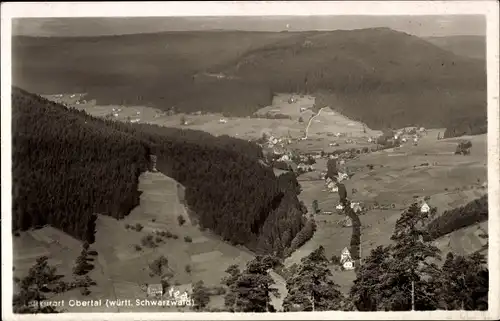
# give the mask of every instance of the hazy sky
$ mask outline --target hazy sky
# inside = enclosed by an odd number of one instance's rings
[[[486,21],[483,16],[475,15],[448,15],[446,16],[299,16],[235,17],[169,17],[113,18],[31,18],[16,19],[13,23],[13,34],[19,35],[46,36],[87,36],[140,33],[168,31],[201,30],[221,29],[228,30],[277,31],[287,30],[292,31],[315,30],[357,29],[375,27],[386,27],[423,37],[434,36],[463,35],[486,35]]]

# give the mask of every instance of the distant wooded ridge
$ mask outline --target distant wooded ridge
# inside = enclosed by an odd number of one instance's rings
[[[146,105],[166,110],[173,107],[180,112],[207,111],[236,116],[250,116],[259,108],[270,105],[275,92],[306,93],[316,96],[317,107],[329,106],[350,118],[361,121],[374,129],[416,126],[448,128],[449,136],[484,133],[486,129],[486,71],[485,60],[471,58],[453,53],[452,47],[460,47],[458,37],[454,41],[455,45],[446,47],[441,41],[423,39],[386,28],[375,28],[346,31],[270,32],[172,32],[101,37],[51,38],[13,37],[13,83],[32,92],[43,94],[86,92],[100,104],[113,104]],[[231,76],[224,78],[198,76],[208,72]]]

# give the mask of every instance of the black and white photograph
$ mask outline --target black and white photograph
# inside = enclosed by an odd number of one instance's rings
[[[499,204],[498,7],[497,1],[445,2],[236,2],[118,3],[2,3],[2,312],[6,319],[43,316],[93,319],[104,313],[167,319],[188,319],[284,318],[385,318],[383,312],[399,312],[389,318],[455,318],[498,319],[498,208]]]

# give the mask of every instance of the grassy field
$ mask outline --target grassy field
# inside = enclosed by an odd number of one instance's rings
[[[278,137],[290,136],[294,138],[300,138],[304,136],[308,120],[315,114],[311,110],[314,104],[314,96],[294,95],[295,102],[288,103],[291,94],[281,93],[275,95],[271,105],[258,110],[255,114],[283,114],[291,117],[293,119],[278,119],[230,117],[224,117],[220,114],[183,114],[167,115],[164,111],[154,108],[145,106],[97,105],[95,99],[77,104],[75,103],[85,99],[85,94],[74,94],[66,93],[54,95],[44,95],[45,98],[71,106],[97,117],[110,117],[118,121],[125,121],[129,120],[169,127],[186,128],[205,131],[215,135],[227,135],[244,139],[254,139],[262,137],[262,133],[268,133]],[[335,149],[372,147],[367,138],[378,136],[382,132],[373,130],[365,126],[366,134],[363,130],[363,124],[351,120],[326,107],[321,114],[314,119],[309,129],[308,140],[293,141],[290,147],[304,152],[322,150],[329,152]],[[336,138],[335,133],[344,133],[346,137]],[[188,125],[180,125],[183,118],[188,121]],[[339,147],[331,147],[330,143],[337,143]],[[304,123],[298,122],[299,117],[303,117]],[[226,119],[227,123],[221,123],[220,119]],[[353,143],[346,142],[349,138]],[[307,109],[301,112],[301,108]]]
[[[209,286],[220,285],[221,278],[225,276],[225,269],[232,264],[237,264],[242,267],[255,256],[247,250],[232,246],[222,241],[218,237],[207,231],[203,232],[191,223],[184,207],[179,201],[176,181],[159,173],[146,172],[140,177],[141,203],[131,214],[119,222],[107,216],[99,216],[97,223],[96,242],[90,247],[100,253],[94,263],[96,268],[88,274],[99,284],[89,289],[93,292],[88,297],[84,297],[76,290],[60,296],[66,299],[128,299],[146,298],[146,293],[140,288],[143,283],[154,284],[159,282],[158,277],[149,277],[148,264],[161,255],[168,258],[170,268],[175,272],[171,283],[188,290],[195,281],[202,280]],[[32,266],[36,258],[42,255],[48,255],[51,263],[56,265],[60,273],[70,277],[75,260],[81,250],[81,243],[50,227],[38,230],[22,233],[20,237],[14,239],[14,260],[16,268],[15,275],[22,276]],[[153,250],[141,245],[141,239],[148,234],[168,230],[179,239],[166,238]],[[177,311],[173,308],[147,307],[122,307],[119,311]],[[140,223],[144,228],[139,232],[125,228],[126,224],[134,225]],[[67,308],[71,312],[87,312],[89,308]],[[179,226],[177,218],[180,214],[187,220],[183,226]],[[112,312],[108,307],[95,308],[101,312]],[[223,303],[220,298],[215,297],[212,306]],[[187,243],[184,239],[185,235],[191,237],[193,242]],[[192,268],[190,274],[184,269],[188,265]],[[140,245],[143,250],[137,251],[134,245]]]
[[[276,136],[284,136],[290,134],[294,137],[302,137],[305,125],[298,123],[297,119],[293,120],[285,119],[279,119],[228,117],[224,117],[220,114],[215,113],[198,115],[194,114],[183,114],[167,115],[165,112],[155,108],[144,106],[102,105],[97,105],[95,100],[89,101],[84,104],[76,104],[76,101],[85,96],[81,94],[70,94],[66,93],[55,95],[44,95],[45,98],[59,102],[61,102],[98,117],[110,117],[118,121],[125,121],[129,120],[169,127],[182,128],[186,128],[205,131],[215,135],[227,135],[244,139],[253,139],[262,137],[262,133],[271,133]],[[183,117],[188,123],[188,125],[181,125]],[[220,123],[221,118],[227,120],[227,123]],[[296,107],[291,105],[290,109]],[[281,96],[277,96],[279,101]],[[274,105],[269,107],[274,109]]]
[[[172,282],[188,289],[195,281],[202,280],[208,285],[218,285],[227,267],[233,263],[243,267],[254,255],[242,248],[229,245],[208,231],[202,231],[190,221],[190,217],[179,200],[178,184],[174,180],[159,173],[147,173],[141,176],[139,188],[142,192],[140,205],[125,219],[118,221],[106,216],[98,216],[96,242],[92,247],[100,253],[90,275],[99,285],[91,288],[91,298],[129,298],[146,297],[140,287],[141,283],[159,283],[148,275],[148,263],[162,255],[166,256],[175,275]],[[433,129],[420,139],[418,146],[408,143],[399,148],[384,150],[364,155],[345,164],[349,169],[355,171],[355,175],[345,183],[349,197],[366,205],[375,203],[394,205],[392,210],[371,210],[362,217],[361,254],[364,258],[378,245],[388,244],[396,221],[402,211],[417,197],[431,196],[429,204],[437,207],[439,213],[463,205],[487,192],[482,186],[486,179],[486,135],[437,140],[438,133],[443,133],[445,129]],[[302,136],[308,117],[304,117],[305,123],[296,122],[300,114],[312,115],[310,110],[300,113],[300,108],[310,108],[315,100],[310,96],[298,97],[296,102],[288,104],[289,94],[279,94],[273,101],[273,105],[260,111],[290,115],[293,120],[229,117],[227,123],[219,123],[220,115],[187,115],[188,128],[204,130],[216,135],[227,135],[243,138],[258,138],[265,132],[278,136],[291,135],[296,138]],[[316,171],[298,177],[303,190],[299,197],[311,210],[312,200],[318,200],[321,211],[332,211],[333,215],[316,215],[318,227],[313,238],[287,258],[285,265],[297,263],[320,245],[324,246],[328,257],[339,255],[344,247],[349,247],[352,229],[338,224],[343,217],[334,213],[339,197],[325,190],[324,181],[318,179],[320,171],[326,170],[326,160],[318,159],[315,165]],[[80,252],[81,244],[55,229],[46,227],[40,230],[23,233],[14,240],[16,274],[22,275],[39,255],[49,255],[51,262],[59,267],[61,273],[70,276],[74,261]],[[326,108],[310,127],[309,139],[288,146],[303,152],[370,146],[368,137],[380,134],[363,125]],[[58,100],[101,117],[117,112],[119,121],[133,119],[165,126],[180,127],[181,115],[168,116],[159,110],[148,107],[99,106],[93,101],[83,104],[75,104],[81,96],[66,94],[61,97],[48,96],[49,99]],[[487,232],[487,222],[448,234],[435,242],[443,251],[452,250],[458,253],[469,253],[482,249],[486,241],[478,235]],[[167,238],[156,248],[137,251],[133,246],[140,245],[143,236],[167,229],[179,239]],[[355,277],[354,271],[338,271],[332,266],[335,281],[344,293],[349,290]],[[453,155],[457,144],[464,139],[470,140],[473,144],[470,156]],[[277,286],[282,294],[281,299],[273,298],[273,303],[279,308],[286,293],[284,281],[275,274]],[[212,297],[210,305],[217,308],[223,306],[223,296]],[[141,224],[144,228],[139,232],[124,228],[128,225]],[[79,298],[80,293],[75,291],[63,297]],[[177,218],[181,214],[187,222],[180,227]],[[346,137],[338,138],[333,135],[338,132],[346,133]],[[191,237],[192,243],[184,242],[184,236]],[[192,268],[190,274],[185,271],[187,264]],[[338,147],[328,146],[333,142],[339,143]],[[345,139],[352,139],[354,143],[346,144]],[[156,308],[165,311],[173,308]],[[150,306],[147,311],[155,311]],[[354,188],[358,193],[352,194]]]
[[[361,239],[361,256],[366,257],[376,246],[389,244],[395,223],[400,216],[401,211],[407,208],[416,197],[430,196],[429,205],[438,207],[438,215],[446,210],[464,205],[488,192],[481,185],[486,181],[487,163],[486,135],[482,135],[441,140],[436,139],[439,129],[431,130],[419,142],[418,147],[408,143],[397,150],[386,150],[363,155],[357,159],[347,163],[347,167],[359,170],[352,178],[345,182],[349,197],[364,204],[376,203],[383,204],[394,204],[395,208],[390,210],[374,209],[361,217],[362,228]],[[335,207],[338,203],[338,195],[325,190],[324,182],[320,180],[300,180],[303,190],[300,197],[311,210],[312,200],[318,200],[319,208],[323,211],[333,212],[332,216],[320,214],[315,217],[319,227],[313,237],[285,261],[287,266],[295,263],[322,244],[325,248],[327,256],[340,255],[343,248],[350,245],[351,228],[343,227],[337,223],[344,217],[336,214]],[[481,249],[487,241],[477,235],[487,232],[487,222],[454,232],[435,241],[442,250],[444,256],[449,250],[463,254],[468,254]],[[355,277],[352,271],[334,271],[334,278],[344,292],[348,291]],[[473,145],[470,156],[453,155],[457,142],[463,139],[470,139]],[[326,162],[322,160],[315,164],[317,171],[326,170]],[[374,165],[374,170],[369,170],[368,164]],[[358,193],[352,194],[352,188],[357,189]]]

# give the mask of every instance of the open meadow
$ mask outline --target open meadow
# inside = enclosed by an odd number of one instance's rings
[[[97,222],[96,242],[90,247],[99,253],[93,263],[95,268],[88,274],[99,286],[90,288],[92,293],[84,298],[76,289],[58,296],[65,299],[142,299],[148,297],[140,285],[161,283],[158,276],[150,277],[148,265],[163,254],[168,260],[173,276],[170,283],[178,289],[190,290],[193,283],[202,280],[208,287],[219,286],[228,266],[236,264],[243,268],[254,256],[251,252],[240,247],[230,245],[208,231],[202,231],[191,223],[184,206],[179,200],[177,182],[161,173],[146,172],[140,177],[141,203],[127,217],[119,221],[109,217],[100,215]],[[45,227],[41,229],[22,233],[19,237],[14,238],[14,263],[16,275],[23,276],[32,265],[37,257],[47,254],[50,263],[55,265],[60,273],[70,279],[74,262],[81,250],[82,243],[51,227]],[[120,311],[176,311],[177,307],[141,307],[114,307]],[[143,244],[141,240],[151,234],[156,245],[152,249]],[[222,296],[213,296],[210,307],[222,307],[223,301]],[[167,231],[171,233],[170,237],[156,236],[156,232]],[[94,308],[96,312],[113,312],[111,308]],[[177,222],[180,214],[186,221],[182,226]],[[139,225],[143,228],[139,231],[126,227]],[[71,312],[88,309],[88,308],[67,308]],[[281,277],[275,273],[275,278],[282,284]],[[186,242],[185,237],[189,237],[192,242]]]
[[[468,136],[437,140],[438,135],[442,136],[444,129],[431,129],[420,138],[417,147],[408,141],[400,147],[363,154],[344,165],[355,175],[345,183],[350,198],[368,207],[376,205],[386,206],[390,209],[371,209],[361,217],[361,256],[366,257],[376,246],[389,244],[395,223],[401,213],[415,200],[430,196],[429,205],[438,209],[438,216],[446,210],[462,206],[488,192],[483,185],[486,180],[486,135]],[[186,286],[203,279],[206,284],[216,286],[225,274],[224,270],[231,264],[243,265],[254,257],[250,252],[224,243],[206,231],[202,232],[190,223],[183,206],[178,201],[174,190],[175,182],[157,173],[146,173],[141,181],[141,205],[122,221],[118,222],[108,217],[99,217],[96,247],[111,261],[102,264],[108,268],[106,275],[118,275],[112,280],[130,293],[140,293],[138,284],[148,278],[146,262],[161,254],[172,258],[171,265],[175,273],[174,282]],[[271,106],[260,109],[257,114],[282,114],[292,119],[278,119],[225,117],[215,114],[168,115],[160,110],[147,107],[99,106],[92,102],[75,104],[79,97],[67,94],[62,97],[48,96],[99,117],[111,117],[121,122],[136,119],[141,122],[173,127],[182,127],[206,131],[215,134],[250,139],[260,138],[264,132],[279,136],[303,137],[308,121],[313,115],[314,97],[285,94],[276,95]],[[318,174],[326,169],[326,159],[317,159],[315,171],[298,177],[303,191],[298,197],[308,206],[310,213],[313,200],[318,200],[320,210],[334,213],[330,215],[316,214],[317,230],[312,238],[285,260],[286,267],[298,262],[321,245],[325,246],[327,257],[339,255],[344,247],[349,247],[352,229],[341,225],[343,216],[337,214],[335,208],[339,201],[337,194],[328,192]],[[326,107],[310,123],[307,140],[294,141],[287,148],[304,153],[321,151],[330,152],[337,149],[374,147],[367,139],[380,135],[380,131],[373,130]],[[454,232],[435,241],[445,256],[449,243],[457,253],[470,253],[484,248],[486,240],[478,236],[487,224],[482,223],[481,228],[474,226]],[[167,240],[154,249],[137,251],[133,248],[148,233],[167,229],[180,238]],[[344,292],[348,291],[355,277],[355,271],[338,271],[332,267],[334,278]],[[472,141],[471,156],[454,155],[456,144],[465,139]],[[117,233],[118,226],[139,224],[145,226],[142,231],[123,230]],[[224,303],[221,296],[214,296],[211,303],[214,308]],[[185,215],[187,222],[184,226],[178,226],[177,215]],[[192,238],[192,244],[184,241],[186,234]],[[191,273],[185,273],[185,265],[191,265]],[[188,125],[180,125],[183,119],[188,120]],[[100,242],[101,234],[109,242]],[[282,300],[272,299],[280,306]],[[300,116],[305,122],[297,122]],[[282,286],[281,293],[287,289]]]
[[[401,213],[414,201],[429,196],[428,204],[438,209],[438,216],[446,210],[462,206],[488,192],[484,186],[487,176],[486,149],[486,135],[471,136],[449,139],[437,140],[437,133],[441,130],[429,130],[427,135],[421,138],[417,147],[409,143],[395,150],[389,149],[361,155],[356,159],[347,162],[345,167],[355,169],[355,174],[351,179],[344,182],[350,198],[368,207],[375,205],[389,205],[389,209],[372,209],[360,217],[361,223],[361,257],[369,256],[371,250],[380,245],[388,245],[393,232],[394,226]],[[327,191],[322,180],[304,179],[300,175],[299,180],[303,190],[299,197],[312,212],[312,202],[317,199],[320,211],[333,212],[329,215],[321,213],[315,216],[318,229],[309,241],[285,260],[286,267],[298,262],[321,245],[324,246],[327,256],[340,255],[343,248],[350,245],[352,229],[339,224],[344,217],[337,214],[335,206],[339,204],[338,194]],[[487,221],[451,233],[434,241],[443,252],[443,257],[449,251],[464,254],[469,254],[483,249],[488,240],[478,235],[487,233]],[[348,291],[355,277],[354,271],[334,271],[334,279],[344,292]],[[466,139],[472,142],[471,156],[454,155],[457,142]],[[322,160],[315,163],[316,171],[326,171],[326,161]],[[320,173],[304,174],[311,178]],[[374,165],[371,170],[368,165]]]

